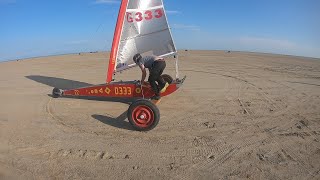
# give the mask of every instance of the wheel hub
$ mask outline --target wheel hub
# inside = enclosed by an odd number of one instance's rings
[[[132,118],[137,126],[143,127],[147,127],[152,124],[153,120],[154,122],[154,117],[153,112],[149,107],[142,105],[137,107],[133,110],[132,117]]]
[[[145,114],[141,114],[140,117],[140,119],[145,119],[145,117],[146,119]]]

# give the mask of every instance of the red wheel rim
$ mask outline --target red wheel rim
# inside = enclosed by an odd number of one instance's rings
[[[136,107],[135,107],[132,112],[132,119],[136,125],[140,127],[145,128],[149,126],[153,123],[154,119],[154,114],[151,108],[147,106],[141,105]]]

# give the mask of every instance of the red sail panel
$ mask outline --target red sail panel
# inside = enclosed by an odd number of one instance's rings
[[[123,24],[124,22],[124,18],[126,13],[126,9],[128,4],[128,0],[122,0],[119,12],[115,30],[114,35],[111,51],[109,60],[109,64],[108,69],[106,82],[109,83],[112,81],[113,74],[115,69],[116,60],[118,52],[120,39],[122,31]]]

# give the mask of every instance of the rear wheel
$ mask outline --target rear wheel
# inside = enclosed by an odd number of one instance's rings
[[[165,81],[169,83],[170,85],[173,81],[173,79],[170,75],[166,74],[162,74],[161,76],[164,80]]]
[[[160,114],[159,110],[156,105],[151,102],[148,100],[140,100],[133,102],[129,107],[127,115],[128,117],[129,122],[133,125],[134,128],[140,131],[148,131],[156,127],[159,122],[160,118]]]

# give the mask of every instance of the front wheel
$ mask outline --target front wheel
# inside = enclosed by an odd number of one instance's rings
[[[136,129],[140,131],[148,131],[156,127],[159,122],[160,118],[160,114],[159,110],[156,105],[151,102],[148,100],[139,100],[134,102],[129,106],[129,107],[127,115],[129,121],[133,126]]]
[[[54,88],[52,92],[52,96],[53,98],[57,98],[62,95],[62,91],[58,88]]]

